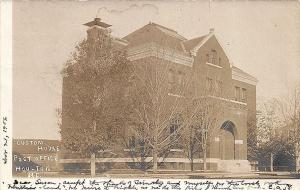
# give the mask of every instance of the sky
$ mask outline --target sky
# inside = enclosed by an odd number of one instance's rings
[[[15,1],[13,9],[13,138],[36,138],[59,139],[59,129],[57,124],[56,109],[61,107],[62,78],[60,74],[61,69],[73,50],[75,45],[86,36],[87,27],[82,24],[92,20],[97,16],[107,23],[111,24],[112,34],[118,37],[123,37],[150,22],[154,22],[175,30],[180,34],[189,39],[207,34],[212,26],[215,30],[216,36],[223,46],[233,64],[259,79],[257,87],[257,97],[258,103],[266,100],[283,96],[300,81],[300,2],[264,1],[212,1],[210,15],[208,1],[115,1]]]

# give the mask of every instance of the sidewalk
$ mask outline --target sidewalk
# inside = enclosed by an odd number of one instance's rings
[[[286,178],[293,179],[300,179],[300,173],[280,172],[254,172],[246,173],[240,172],[242,173],[230,173],[210,171],[205,172],[201,171],[189,172],[191,171],[180,171],[174,170],[170,171],[159,171],[156,173],[151,172],[153,171],[149,171],[145,172],[140,170],[127,171],[129,170],[111,170],[104,173],[100,173],[96,174],[96,177],[109,178],[149,178],[172,179],[288,179]],[[84,173],[52,172],[46,172],[44,173],[40,173],[41,176],[46,177],[63,177],[80,178],[85,177],[90,178],[90,173]],[[24,174],[18,174],[15,176],[27,176]]]
[[[187,179],[210,179],[217,178],[215,179],[226,178],[258,178],[260,174],[254,173],[235,173],[215,172],[210,171],[206,172],[198,171],[193,172],[187,171],[179,171],[173,170],[175,171],[158,171],[157,173],[149,172],[140,172],[136,173],[132,172],[128,173],[120,173],[110,172],[102,174],[100,174],[96,175],[100,177],[125,178],[169,178],[176,179],[174,178]]]

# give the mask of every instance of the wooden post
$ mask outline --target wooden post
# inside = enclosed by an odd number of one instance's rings
[[[193,163],[194,165],[193,160],[193,147],[191,144],[190,148],[189,152],[190,151],[189,155],[190,153],[190,171],[193,172],[194,168],[194,167]]]
[[[194,154],[193,156],[194,149],[193,138],[195,138],[191,135],[193,135],[192,126],[190,126],[189,129],[190,129],[189,134],[189,149],[190,153],[189,151],[190,159],[190,171],[193,172],[194,168],[193,158]]]
[[[158,146],[157,148],[158,144],[158,134],[157,130],[158,126],[155,126],[154,133],[154,141],[153,154],[152,152],[153,156],[153,173],[157,173],[158,165]]]
[[[295,167],[295,171],[298,172],[299,169],[300,171],[300,155],[299,148],[299,144],[297,141],[295,144],[295,154],[296,160],[295,158],[296,163]]]
[[[203,132],[202,130],[202,136],[203,152],[203,169],[205,173],[207,170],[207,133],[206,128]]]
[[[205,173],[207,170],[207,158],[206,147],[204,147],[203,154],[203,169]]]
[[[91,172],[91,177],[95,177],[96,171],[96,166],[95,161],[96,161],[95,157],[95,153],[92,153],[91,156],[90,166]]]
[[[156,173],[157,171],[158,166],[157,161],[158,163],[157,152],[157,147],[156,146],[158,145],[154,145],[153,152],[153,173]]]
[[[270,156],[270,171],[273,172],[273,153],[271,153]]]

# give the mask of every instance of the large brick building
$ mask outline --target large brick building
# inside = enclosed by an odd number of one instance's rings
[[[250,170],[250,166],[247,160],[247,123],[255,120],[256,108],[256,87],[257,79],[231,64],[227,54],[215,35],[212,28],[207,35],[191,39],[187,39],[173,30],[154,23],[149,23],[143,27],[129,34],[125,37],[121,39],[112,37],[115,48],[125,49],[128,59],[134,64],[146,63],[154,59],[167,63],[172,65],[166,83],[171,83],[178,84],[183,78],[188,76],[193,72],[193,86],[195,89],[195,96],[201,96],[201,92],[208,88],[214,86],[222,92],[226,92],[226,96],[221,93],[210,95],[210,98],[214,98],[226,103],[225,112],[218,118],[217,131],[211,135],[207,157],[208,169],[221,171]],[[170,154],[169,158],[165,159],[164,169],[186,169],[189,162],[187,158],[180,156],[182,150],[175,150],[180,154]],[[99,18],[84,25],[88,27],[88,38],[92,38],[100,34],[110,35],[110,25],[101,22]],[[63,92],[63,112],[64,108],[67,104],[68,95],[66,83],[64,81]],[[127,157],[126,148],[122,158],[116,158],[110,162],[132,162]],[[200,155],[194,161],[196,166],[195,169],[201,169],[203,161]],[[63,113],[63,127],[71,124],[70,118],[65,118]],[[176,95],[176,91],[169,93],[170,98]]]

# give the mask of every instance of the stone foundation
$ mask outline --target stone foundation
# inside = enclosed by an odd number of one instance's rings
[[[222,172],[239,173],[247,173],[251,172],[251,166],[249,161],[247,160],[220,160],[218,164],[218,171]]]

